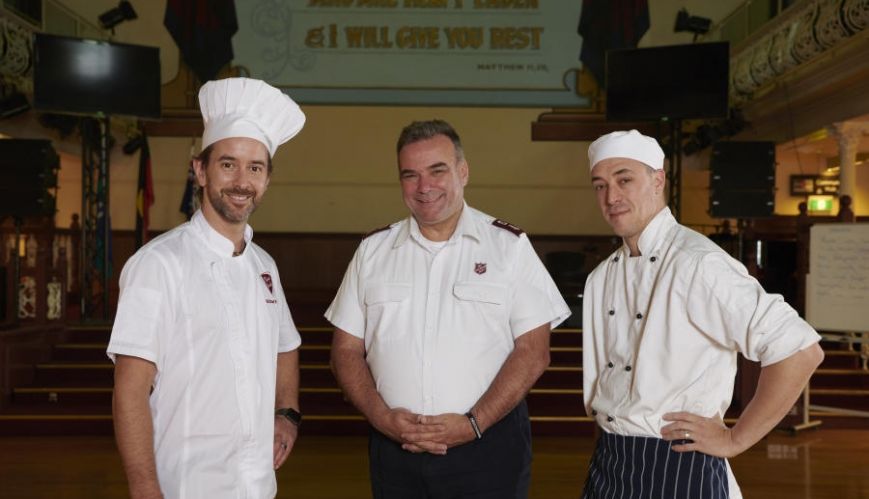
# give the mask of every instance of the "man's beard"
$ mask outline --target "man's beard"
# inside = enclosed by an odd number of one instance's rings
[[[246,223],[250,215],[255,211],[258,206],[258,200],[254,191],[239,189],[225,189],[215,193],[208,191],[209,200],[216,212],[226,221],[232,223]],[[224,196],[229,196],[236,195],[249,196],[251,201],[249,206],[240,211],[224,200]]]

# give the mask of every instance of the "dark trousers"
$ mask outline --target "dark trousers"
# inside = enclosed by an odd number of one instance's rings
[[[676,452],[670,449],[671,443],[661,439],[649,437],[631,437],[602,432],[592,457],[582,499],[617,498],[631,499],[648,498],[727,499],[729,494],[726,463],[724,459],[697,452]]]
[[[425,453],[416,454],[403,450],[399,444],[372,428],[369,443],[370,475],[373,497],[379,499],[527,499],[531,464],[531,447],[530,424],[526,405],[523,400],[519,405],[484,433],[482,439],[448,449],[447,454],[442,456]]]

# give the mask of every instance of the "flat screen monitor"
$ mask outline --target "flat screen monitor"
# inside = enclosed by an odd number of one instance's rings
[[[39,110],[64,113],[122,115],[146,118],[160,118],[160,65],[159,48],[67,37],[37,33],[34,45],[34,107]]]
[[[705,119],[726,118],[728,113],[729,58],[729,44],[725,42],[708,43],[607,51],[606,62],[606,115],[608,121],[652,121],[664,119]]]

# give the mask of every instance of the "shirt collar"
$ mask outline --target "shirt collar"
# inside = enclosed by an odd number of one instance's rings
[[[455,230],[451,237],[448,239],[447,243],[452,243],[458,240],[462,236],[468,236],[480,242],[480,232],[471,213],[471,208],[463,201],[463,207]],[[413,238],[417,240],[424,237],[420,232],[418,223],[411,214],[406,223],[402,225],[394,243],[393,247],[398,247],[405,243],[409,238]]]
[[[677,223],[669,208],[665,206],[652,219],[643,230],[638,241],[638,248],[641,255],[650,255],[659,247],[665,236],[673,226]]]
[[[231,257],[235,250],[235,246],[233,242],[215,230],[208,222],[200,209],[195,212],[190,222],[205,241],[207,246],[213,251],[222,256],[227,257]],[[246,223],[244,233],[244,237],[245,247],[242,254],[246,253],[248,247],[253,235],[253,229]]]

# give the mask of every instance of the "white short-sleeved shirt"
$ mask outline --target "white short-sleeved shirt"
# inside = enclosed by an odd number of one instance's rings
[[[624,245],[598,266],[588,278],[584,292],[583,313],[583,360],[584,398],[587,411],[605,431],[630,436],[661,437],[660,428],[668,423],[661,418],[666,412],[687,411],[707,417],[723,417],[731,402],[737,363],[736,352],[765,366],[782,360],[818,342],[821,337],[778,295],[767,294],[743,266],[706,237],[678,224],[668,208],[663,208],[643,231],[638,242],[641,256],[631,257],[629,249]],[[731,497],[741,497],[731,472]]]
[[[158,370],[150,400],[154,429],[154,442],[158,479],[166,498],[267,498],[277,494],[273,465],[273,441],[277,353],[295,350],[302,341],[291,319],[274,260],[251,240],[253,231],[248,226],[245,232],[246,248],[239,257],[231,257],[235,246],[210,226],[200,211],[188,222],[152,240],[129,259],[121,275],[119,304],[107,352],[112,361],[116,355],[134,356],[153,362]]]
[[[379,393],[389,407],[406,409],[423,414],[463,413],[469,410],[488,388],[520,335],[549,322],[553,328],[570,315],[569,309],[527,238],[520,230],[465,205],[454,233],[444,244],[431,243],[422,236],[415,220],[410,217],[364,239],[355,253],[336,296],[325,316],[334,326],[364,340],[367,361]]]

